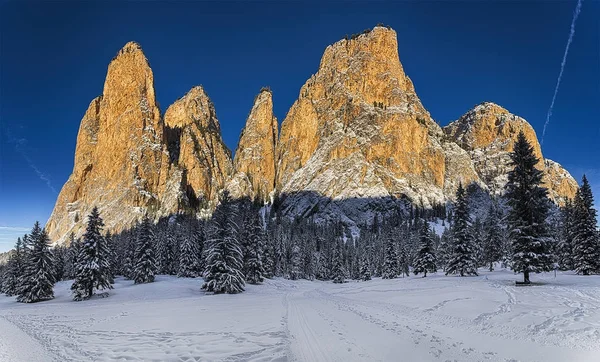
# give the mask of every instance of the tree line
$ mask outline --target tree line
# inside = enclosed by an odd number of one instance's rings
[[[146,217],[132,228],[114,235],[104,232],[102,219],[96,207],[88,217],[86,231],[79,240],[71,236],[69,246],[51,247],[46,231],[36,222],[30,234],[18,239],[9,262],[0,270],[0,291],[22,302],[34,302],[53,299],[53,285],[59,280],[74,280],[71,287],[74,301],[87,300],[98,292],[106,293],[111,289],[116,276],[122,276],[136,284],[153,282],[157,274],[175,275],[184,278],[203,277],[202,291],[216,293],[238,293],[244,291],[245,283],[260,284],[265,278],[280,277],[291,279],[328,280],[338,284],[350,279],[367,281],[374,277],[389,279],[407,276],[411,273],[424,276],[441,270],[447,275],[469,276],[478,274],[478,269],[484,267],[492,272],[498,263],[523,275],[523,283],[530,283],[530,274],[559,268],[587,275],[600,273],[600,240],[591,188],[585,176],[574,198],[558,209],[552,204],[542,183],[542,172],[535,167],[539,162],[525,137],[521,132],[510,155],[513,168],[509,173],[505,196],[492,200],[483,216],[472,211],[482,206],[479,199],[461,184],[457,189],[455,202],[450,205],[437,205],[429,211],[414,205],[392,217],[379,217],[359,227],[358,233],[350,231],[342,222],[321,223],[312,218],[289,218],[281,216],[278,210],[253,203],[249,199],[233,200],[226,191],[221,196],[219,205],[209,219],[198,219],[192,215],[173,215],[153,223]],[[440,236],[432,228],[444,228]]]

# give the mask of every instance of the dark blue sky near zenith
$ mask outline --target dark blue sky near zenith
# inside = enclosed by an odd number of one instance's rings
[[[162,111],[196,85],[202,84],[215,105],[225,143],[233,152],[255,96],[263,85],[272,88],[276,116],[281,122],[307,79],[317,71],[322,53],[327,45],[382,22],[397,31],[400,59],[424,106],[441,125],[446,125],[482,101],[491,101],[530,121],[540,138],[559,72],[576,1],[518,1],[352,2],[248,1],[244,2],[180,1],[95,2],[91,1],[2,1],[0,5],[0,252],[6,250],[38,220],[44,224],[51,213],[58,192],[72,171],[76,138],[80,121],[90,101],[101,94],[108,63],[127,41],[134,40],[141,44],[154,73],[156,95]],[[544,156],[562,163],[579,182],[584,172],[589,176],[598,204],[600,194],[600,2],[587,0],[583,4],[543,147]]]

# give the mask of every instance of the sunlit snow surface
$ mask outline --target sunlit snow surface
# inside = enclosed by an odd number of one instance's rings
[[[336,285],[329,282],[292,281],[281,279],[267,280],[263,286],[247,286],[247,291],[238,295],[206,295],[200,291],[201,280],[159,276],[155,283],[140,286],[119,278],[108,298],[72,303],[69,291],[70,282],[61,282],[55,287],[56,300],[29,305],[16,303],[13,298],[0,296],[0,361],[292,361],[600,361],[600,276],[578,276],[568,273],[533,275],[532,280],[540,284],[528,287],[516,287],[513,282],[520,278],[508,271],[482,272],[479,277],[447,277],[439,275],[359,282]]]

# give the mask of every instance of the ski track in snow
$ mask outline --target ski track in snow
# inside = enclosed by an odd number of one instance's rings
[[[108,298],[96,298],[83,302],[71,302],[69,291],[70,282],[60,282],[55,288],[56,300],[27,305],[14,302],[14,298],[0,297],[0,361],[20,362],[53,361],[433,361],[496,361],[505,362],[600,361],[600,276],[578,276],[567,273],[537,275],[533,277],[540,284],[528,287],[515,287],[514,282],[518,277],[507,271],[481,272],[481,276],[460,278],[438,275],[334,284],[330,282],[291,281],[278,278],[266,281],[262,286],[247,286],[246,292],[238,295],[206,295],[200,291],[201,280],[159,276],[154,284],[136,285],[119,278]]]

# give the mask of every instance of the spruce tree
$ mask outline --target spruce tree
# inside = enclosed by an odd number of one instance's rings
[[[500,212],[496,204],[492,203],[489,210],[488,214],[484,223],[484,234],[485,236],[483,244],[483,257],[484,261],[489,267],[489,272],[493,271],[494,263],[500,261],[502,257],[502,238],[500,220],[501,219]]]
[[[471,275],[477,275],[476,246],[469,226],[471,221],[466,193],[462,185],[460,183],[456,194],[456,203],[452,228],[452,249],[446,270],[446,275],[451,274],[460,274],[460,276]]]
[[[402,241],[399,247],[399,267],[402,277],[406,276],[407,278],[410,274],[410,267],[411,261],[410,254],[407,243],[404,241]]]
[[[345,279],[345,272],[343,264],[343,259],[342,244],[343,242],[341,236],[340,238],[336,238],[336,240],[333,251],[332,259],[331,278],[333,279],[333,283],[344,283]]]
[[[19,284],[17,299],[18,302],[31,303],[40,301],[49,300],[54,298],[53,287],[56,281],[53,256],[49,246],[50,241],[45,229],[41,229],[39,222],[36,222],[30,235],[31,248],[27,254],[24,263],[24,271]]]
[[[56,246],[52,251],[54,263],[54,278],[56,282],[63,280],[65,274],[68,255],[68,248],[63,246]]]
[[[155,281],[156,267],[156,261],[153,243],[153,235],[151,222],[147,216],[145,216],[138,228],[135,251],[133,275],[134,284],[150,283]]]
[[[7,264],[5,274],[4,273],[3,292],[8,296],[12,296],[17,295],[19,287],[20,278],[24,273],[25,256],[23,243],[21,238],[19,237],[16,242],[14,252],[11,256]]]
[[[265,272],[263,264],[263,257],[265,245],[265,236],[263,228],[263,223],[257,210],[252,208],[244,221],[244,246],[245,244],[244,270],[246,281],[251,284],[263,283]]]
[[[428,272],[432,273],[437,271],[436,260],[433,244],[433,240],[428,222],[423,220],[420,227],[419,238],[420,247],[414,262],[414,274],[417,275],[422,272],[425,275],[422,277],[426,277]]]
[[[383,269],[382,274],[382,279],[393,279],[397,277],[398,264],[398,257],[396,248],[396,244],[391,232],[388,232],[385,241],[385,252]]]
[[[585,174],[582,180],[582,184],[575,196],[574,212],[575,220],[574,224],[573,257],[573,261],[575,270],[578,274],[589,275],[600,271],[600,249],[597,230],[597,226],[596,211],[593,204],[594,203],[592,191]]]
[[[359,273],[360,279],[364,281],[368,281],[372,279],[371,270],[371,265],[369,257],[369,252],[370,246],[367,245],[362,248],[362,254],[360,257],[360,266]]]
[[[197,271],[199,267],[198,252],[197,244],[196,243],[191,232],[188,232],[181,236],[180,243],[179,266],[177,274],[178,277],[193,278],[198,276]]]
[[[211,222],[210,238],[208,245],[206,264],[204,275],[205,282],[201,288],[208,292],[233,294],[243,292],[245,284],[242,271],[243,265],[243,257],[239,240],[238,239],[238,228],[235,221],[237,214],[228,192],[225,190],[221,196],[220,204],[214,212]]]
[[[510,236],[512,241],[512,267],[514,271],[523,273],[523,283],[530,284],[530,273],[534,272],[551,271],[553,257],[549,250],[546,220],[549,208],[549,202],[546,189],[541,186],[543,174],[536,166],[540,160],[534,155],[533,148],[527,140],[523,132],[521,130],[510,154],[512,170],[508,173],[508,181],[505,187],[507,202],[510,207],[508,218]]]
[[[564,205],[560,210],[561,217],[560,218],[560,230],[559,241],[557,247],[557,256],[559,268],[562,270],[570,270],[574,269],[573,251],[576,219],[574,206],[571,199],[567,199]]]
[[[76,271],[75,279],[71,287],[75,301],[80,301],[88,299],[93,295],[94,290],[107,289],[112,289],[109,255],[110,253],[104,237],[102,235],[103,221],[99,214],[97,207],[94,207],[91,213],[88,217],[88,221],[85,234],[81,243],[78,248]]]

